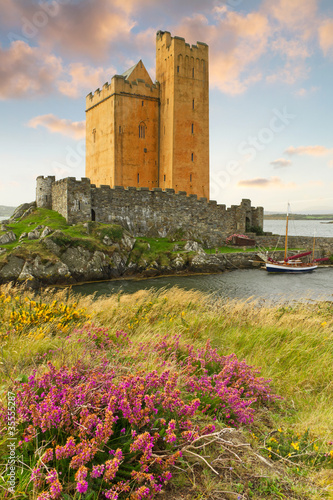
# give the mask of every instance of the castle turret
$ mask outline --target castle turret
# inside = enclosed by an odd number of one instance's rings
[[[52,187],[55,182],[55,176],[50,176],[46,177],[42,176],[37,177],[36,190],[36,204],[38,208],[43,208],[52,209]]]
[[[183,190],[201,197],[209,198],[209,92],[208,45],[200,42],[191,46],[182,38],[176,36],[172,38],[169,32],[158,31],[156,37],[156,78],[160,85],[160,100],[161,104],[160,119],[160,163],[159,184],[161,188],[172,188],[176,191]]]

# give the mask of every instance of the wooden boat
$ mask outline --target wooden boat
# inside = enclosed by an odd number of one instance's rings
[[[286,223],[285,251],[285,252],[283,261],[276,261],[272,258],[268,257],[266,261],[265,266],[266,271],[273,273],[304,273],[311,272],[317,268],[314,258],[315,239],[314,238],[313,249],[312,251],[305,252],[288,257],[287,255],[288,249],[288,230],[289,208],[289,203],[288,205]],[[312,262],[304,262],[299,259],[308,256],[312,254]]]

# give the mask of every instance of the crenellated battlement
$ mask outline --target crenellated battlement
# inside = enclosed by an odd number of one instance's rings
[[[139,97],[148,98],[159,99],[159,83],[151,84],[142,79],[138,79],[131,81],[120,75],[114,75],[110,83],[106,82],[101,89],[100,87],[94,91],[89,93],[86,98],[86,110],[87,110],[111,97],[128,94]]]
[[[176,54],[182,53],[184,56],[187,55],[190,57],[208,59],[208,50],[209,48],[207,44],[199,41],[195,44],[191,45],[185,41],[183,37],[176,36],[172,37],[170,32],[166,31],[158,31],[156,35],[157,51],[159,50],[171,52],[175,51]]]

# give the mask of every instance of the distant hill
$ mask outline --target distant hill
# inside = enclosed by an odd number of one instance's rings
[[[10,217],[14,212],[16,208],[17,207],[4,206],[0,205],[0,217]]]
[[[294,220],[333,220],[333,214],[289,214],[289,219]],[[285,220],[286,218],[286,214],[284,213],[281,214],[277,213],[266,213],[265,211],[264,218],[266,220]]]

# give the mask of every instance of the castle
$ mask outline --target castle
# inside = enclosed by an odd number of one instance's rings
[[[154,85],[141,60],[122,75],[115,75],[111,81],[86,97],[86,177],[78,181],[71,177],[57,181],[54,176],[37,178],[36,206],[52,209],[63,215],[70,224],[92,221],[121,224],[135,236],[165,236],[180,230],[189,236],[205,241],[209,247],[223,244],[225,237],[234,232],[245,232],[249,226],[263,226],[263,207],[252,208],[250,200],[243,200],[239,206],[235,205],[229,208],[209,200],[209,106],[208,45],[199,42],[191,47],[183,38],[173,36],[168,32],[159,31],[156,36],[156,81]]]
[[[171,37],[171,33],[159,31],[156,36],[156,83],[154,84],[141,60],[121,76],[115,75],[110,82],[86,97],[86,176],[97,186],[102,185],[132,187],[169,188],[203,197],[209,198],[209,92],[208,45],[200,42],[191,46],[181,37]]]

